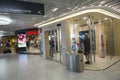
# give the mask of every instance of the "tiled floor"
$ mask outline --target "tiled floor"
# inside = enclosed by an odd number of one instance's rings
[[[41,57],[38,55],[24,55],[26,54],[17,55],[13,54],[13,55],[8,54],[4,55],[1,54],[0,57],[0,80],[120,80],[120,62],[117,63],[109,68],[105,70],[99,71],[90,71],[84,70],[84,72],[80,73],[70,72],[72,71],[67,70],[65,66],[59,63],[54,62],[49,60],[46,60]]]

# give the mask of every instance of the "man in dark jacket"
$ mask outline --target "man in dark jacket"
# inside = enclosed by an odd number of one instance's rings
[[[84,45],[84,54],[87,61],[86,60],[85,64],[90,64],[90,38],[89,38],[87,33],[85,34]]]

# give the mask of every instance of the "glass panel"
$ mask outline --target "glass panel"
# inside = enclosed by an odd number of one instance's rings
[[[50,51],[50,56],[52,60],[61,62],[61,42],[60,38],[61,40],[60,36],[61,32],[60,29],[58,29],[50,31],[49,39]]]
[[[117,29],[118,27],[114,27],[114,25],[112,24],[114,24],[112,19],[108,18],[109,19],[105,19],[105,17],[95,19],[97,18],[95,17],[97,16],[91,15],[94,16],[95,20],[94,21],[93,17],[91,18],[90,16],[83,20],[84,19],[74,18],[69,20],[70,31],[70,35],[71,45],[70,47],[72,52],[72,44],[75,40],[76,41],[78,45],[79,42],[79,46],[77,45],[81,51],[82,52],[84,52],[84,46],[83,42],[84,42],[85,33],[87,33],[89,36],[91,44],[91,54],[92,54],[90,59],[91,59],[92,64],[88,65],[89,64],[85,64],[85,69],[99,70],[104,69],[110,66],[118,60],[120,59],[118,58],[116,58],[117,51],[119,52],[117,48],[118,48],[119,46],[119,42],[114,38],[118,39],[120,38],[116,35],[113,35],[118,33],[114,31],[115,28]],[[84,61],[86,61],[86,58],[84,58]],[[120,24],[118,21],[117,24]],[[101,16],[103,16],[102,13]],[[117,43],[118,43],[118,44],[114,44]],[[114,48],[115,46],[116,48]],[[75,52],[77,52],[76,50]],[[116,55],[115,53],[116,51]],[[118,42],[115,42],[116,41]]]

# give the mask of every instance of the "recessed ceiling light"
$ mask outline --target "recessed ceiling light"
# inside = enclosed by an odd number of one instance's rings
[[[52,11],[54,12],[58,10],[58,8],[54,8]]]
[[[67,9],[72,9],[70,7]]]
[[[110,7],[112,6],[107,6]]]
[[[113,9],[114,9],[114,7],[110,7]]]
[[[1,16],[0,14],[0,25],[7,25],[11,23],[13,21],[11,19],[5,16]]]
[[[1,31],[0,29],[0,33],[7,33],[5,31]]]
[[[5,36],[2,34],[0,34],[0,37]]]
[[[107,18],[104,18],[104,20],[108,20],[110,18],[105,17]]]
[[[8,21],[0,20],[0,25],[6,25],[10,24]]]
[[[77,6],[73,9],[76,9],[80,6]]]
[[[88,17],[83,17],[84,20],[88,19],[86,18]]]
[[[50,19],[55,19],[53,17]]]
[[[106,3],[105,7],[109,6],[107,5]]]
[[[5,31],[1,31],[0,29],[0,37],[4,36],[4,33],[7,33]]]
[[[106,1],[101,1],[100,4],[104,4],[105,2]]]
[[[86,6],[81,7],[84,8],[86,8]]]

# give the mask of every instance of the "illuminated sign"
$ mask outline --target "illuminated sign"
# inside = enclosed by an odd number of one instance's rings
[[[26,35],[38,35],[39,33],[39,31],[38,30],[34,30],[32,31],[26,31]]]
[[[26,34],[17,34],[18,40],[18,47],[26,47]]]
[[[22,1],[10,0],[0,0],[0,12],[5,13],[9,13],[22,14],[31,14],[40,15],[44,15],[44,4],[38,3],[26,2]]]

